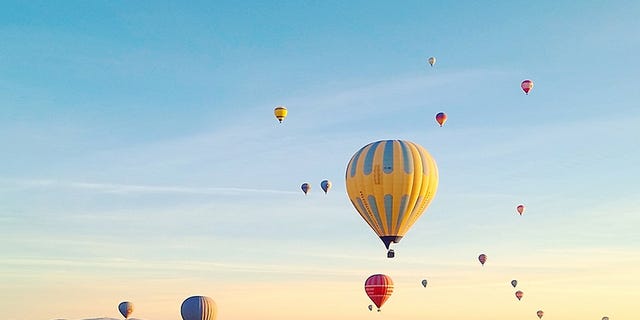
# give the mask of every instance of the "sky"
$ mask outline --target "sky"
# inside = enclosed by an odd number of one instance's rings
[[[212,297],[219,307],[218,319],[404,319],[481,320],[537,319],[536,310],[545,310],[544,320],[637,319],[640,280],[640,169],[640,93],[636,82],[640,44],[640,1],[401,1],[326,1],[202,1],[186,3],[149,1],[2,1],[0,13],[0,288],[2,318],[12,320],[121,318],[116,307],[122,300],[135,303],[133,318],[151,320],[180,319],[180,303],[193,294]],[[396,258],[386,259],[386,249],[349,202],[344,183],[345,168],[352,155],[364,145],[382,139],[412,140],[429,150],[438,164],[440,183],[434,202],[395,248]],[[380,313],[369,311],[363,281],[377,272],[392,277],[396,289]],[[290,113],[281,125],[272,114],[275,106],[286,105]],[[525,296],[518,302],[509,281],[516,278]],[[528,96],[519,87],[523,79],[533,79],[535,86]],[[441,129],[433,118],[441,110],[449,117]],[[324,178],[334,182],[326,196],[319,185]],[[312,191],[305,197],[299,186],[309,181]],[[489,257],[484,267],[476,259],[481,252]],[[527,209],[521,217],[514,210],[521,202]],[[430,55],[438,58],[435,67],[425,63]]]

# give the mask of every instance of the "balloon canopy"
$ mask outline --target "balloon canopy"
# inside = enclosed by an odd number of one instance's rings
[[[286,117],[288,113],[288,110],[283,106],[277,106],[274,110],[274,114],[277,120],[281,123],[283,122],[283,121]]]
[[[209,297],[203,296],[193,296],[188,298],[182,303],[181,308],[181,315],[184,320],[215,320],[217,316],[217,306],[213,299]]]
[[[443,112],[437,113],[435,118],[437,123],[442,127],[447,120],[447,115]]]
[[[331,187],[332,185],[331,181],[327,180],[325,180],[321,181],[321,185],[320,183],[322,189],[325,193],[326,194]]]
[[[310,191],[311,187],[309,183],[303,183],[301,186],[301,188],[305,195]]]
[[[521,86],[522,90],[528,95],[529,91],[534,87],[534,84],[532,80],[527,79],[527,80],[522,81]]]
[[[122,302],[118,305],[118,309],[119,311],[127,320],[130,315],[131,315],[134,309],[134,307],[132,303],[128,301],[124,301],[126,302]]]
[[[484,254],[480,254],[478,257],[479,262],[483,265],[484,265],[487,259],[487,256]]]
[[[382,140],[368,144],[355,153],[348,163],[345,176],[347,192],[353,206],[364,220],[380,238],[388,250],[391,243],[398,243],[424,212],[432,201],[436,193],[438,185],[438,172],[435,160],[423,147],[413,142],[401,140]]]
[[[365,291],[368,296],[372,301],[378,308],[378,312],[380,309],[389,298],[393,292],[394,286],[392,279],[388,276],[383,274],[374,274],[369,277],[365,282]]]

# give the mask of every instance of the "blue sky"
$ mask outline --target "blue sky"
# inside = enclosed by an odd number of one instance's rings
[[[219,303],[220,319],[248,319],[259,315],[267,319],[322,319],[340,314],[357,320],[370,316],[362,284],[371,273],[389,272],[398,288],[385,307],[385,316],[397,319],[480,319],[479,314],[500,310],[495,319],[510,319],[545,308],[545,320],[575,317],[631,319],[639,273],[628,268],[640,262],[638,178],[640,118],[636,85],[640,4],[633,1],[558,1],[477,3],[353,1],[246,2],[180,3],[67,1],[61,2],[3,2],[0,17],[0,290],[5,293],[0,309],[9,310],[8,319],[78,319],[118,316],[116,305],[123,300],[134,301],[140,319],[176,319],[182,299],[194,294],[207,294]],[[370,141],[399,138],[415,141],[431,151],[440,169],[440,189],[431,207],[397,247],[397,259],[385,259],[383,246],[348,202],[344,185],[344,170],[352,154]],[[508,282],[517,276],[526,288],[527,309],[514,307]],[[282,125],[272,117],[275,105],[286,105],[290,114]],[[518,87],[523,79],[532,79],[536,85],[528,97]],[[438,128],[433,117],[442,110],[450,117],[444,128]],[[334,181],[331,193],[323,195],[318,184],[325,178]],[[431,292],[410,287],[429,276]],[[482,251],[490,257],[482,271],[475,259]],[[27,296],[43,300],[41,309],[29,308]],[[305,197],[298,187],[304,182],[312,183],[312,192]],[[515,205],[527,204],[525,216],[516,216]],[[438,57],[434,68],[425,63],[429,56]],[[461,290],[476,299],[460,301]],[[424,294],[431,308],[421,308]],[[272,297],[264,297],[264,289],[274,290]]]

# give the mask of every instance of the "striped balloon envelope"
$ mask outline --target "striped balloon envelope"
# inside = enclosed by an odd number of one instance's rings
[[[435,161],[425,148],[413,142],[401,140],[383,140],[368,144],[355,153],[348,163],[345,176],[347,193],[354,207],[365,221],[380,238],[388,250],[391,243],[398,243],[401,239],[424,212],[432,201],[436,193],[438,185],[438,171]]]
[[[369,277],[365,282],[365,291],[368,296],[377,307],[379,312],[382,306],[389,298],[393,292],[394,286],[392,279],[388,276],[383,274],[374,274]]]
[[[212,298],[204,296],[193,296],[188,298],[182,303],[181,308],[181,315],[184,320],[215,320],[217,316],[217,306],[215,302]]]

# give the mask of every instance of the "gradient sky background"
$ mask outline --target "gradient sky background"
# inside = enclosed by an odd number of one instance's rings
[[[494,320],[535,319],[538,308],[546,311],[543,320],[638,319],[637,301],[640,297],[640,168],[640,118],[637,59],[640,53],[640,1],[630,1],[437,1],[295,1],[272,3],[265,1],[204,1],[187,5],[154,1],[3,1],[0,10],[0,304],[3,319],[78,319],[119,316],[117,304],[127,299],[135,304],[134,318],[154,320],[179,319],[181,301],[192,295],[208,295],[218,303],[220,319],[389,319]],[[441,184],[433,204],[396,247],[397,258],[387,260],[382,243],[351,206],[344,187],[344,170],[352,154],[367,143],[382,139],[407,139],[423,145],[437,159]],[[386,273],[394,279],[397,289],[380,314],[368,311],[363,281],[373,273]],[[290,116],[280,125],[272,115],[277,104],[287,105]],[[528,77],[536,82],[530,96],[525,96],[518,85]],[[438,128],[433,116],[442,110],[450,116],[444,128]],[[318,183],[327,177],[335,184],[329,195],[322,194]],[[517,278],[524,297],[519,303],[509,282]],[[298,187],[310,181],[312,192],[305,197]],[[519,202],[528,206],[522,218],[514,211]],[[484,268],[476,260],[481,252],[489,256]],[[438,57],[435,68],[425,64],[429,55]],[[430,281],[426,289],[419,284],[424,277]]]

